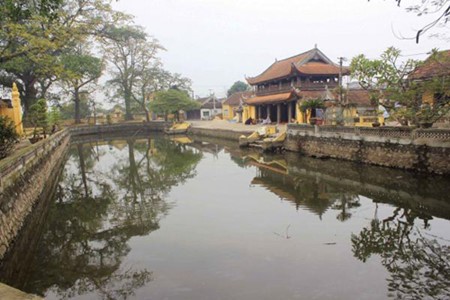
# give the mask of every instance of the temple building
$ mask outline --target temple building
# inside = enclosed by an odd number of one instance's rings
[[[331,94],[331,91],[339,87],[339,80],[345,75],[349,75],[349,69],[346,67],[342,67],[332,62],[325,54],[316,47],[306,52],[281,60],[276,61],[260,75],[254,77],[246,78],[247,82],[254,88],[255,95],[245,100],[246,105],[243,116],[244,120],[250,117],[257,120],[263,120],[269,117],[272,122],[283,123],[297,122],[302,123],[308,122],[310,115],[301,111],[299,104],[307,100],[319,99],[324,100]]]

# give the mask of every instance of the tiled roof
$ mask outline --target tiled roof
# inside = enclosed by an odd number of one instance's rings
[[[360,89],[356,90],[348,90],[347,95],[347,103],[349,104],[353,104],[357,106],[372,106],[370,98],[370,95],[368,91]]]
[[[247,92],[238,92],[233,94],[229,97],[223,102],[224,105],[237,106],[239,106],[241,102],[241,98],[243,100],[248,98],[252,96],[254,92],[250,91],[245,91]]]
[[[327,91],[323,90],[319,91],[316,90],[312,91],[305,90],[307,91],[300,91],[298,94],[300,98],[305,100],[314,99],[325,99],[327,95]]]
[[[214,109],[214,106],[217,109],[221,109],[222,107],[222,103],[216,99],[214,104],[213,100],[211,99],[210,101],[204,102],[201,106],[202,109]]]
[[[292,64],[300,62],[307,58],[311,51],[308,51],[301,54],[285,59],[274,62],[272,65],[261,74],[257,76],[252,78],[248,78],[247,80],[250,84],[254,84],[259,82],[263,82],[269,80],[284,77],[290,74],[292,70]]]
[[[445,50],[437,53],[427,58],[424,63],[420,66],[410,75],[409,79],[427,79],[433,77],[439,76],[450,75],[450,50]]]
[[[269,68],[259,75],[251,78],[247,78],[248,83],[252,85],[264,82],[289,76],[294,70],[298,71],[305,74],[321,75],[338,74],[339,72],[339,66],[336,65],[324,55],[321,51],[316,48],[292,57],[274,62]],[[348,68],[345,68],[346,74],[348,73]]]
[[[298,67],[297,66],[297,70],[301,73],[305,74],[318,75],[328,75],[339,74],[340,68],[340,67],[336,65],[332,65],[321,62],[309,62],[305,64]],[[347,67],[343,67],[343,75],[348,75],[349,73],[349,68]]]
[[[246,100],[245,102],[250,105],[270,104],[288,101],[296,98],[297,97],[295,93],[293,92],[288,92],[286,93],[282,93],[264,96],[256,96]]]

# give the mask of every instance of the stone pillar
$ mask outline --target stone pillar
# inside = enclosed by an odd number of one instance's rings
[[[266,108],[267,115],[266,118],[269,117],[270,117],[270,105],[268,104]]]
[[[281,104],[277,104],[277,124],[279,124],[281,119]]]
[[[293,102],[289,102],[288,105],[288,123],[291,123],[292,115],[292,106]]]
[[[16,83],[13,83],[12,92],[12,96],[13,116],[13,121],[15,125],[16,131],[19,135],[23,135],[24,131],[23,132],[22,115],[22,110],[20,100],[20,94],[17,87]]]

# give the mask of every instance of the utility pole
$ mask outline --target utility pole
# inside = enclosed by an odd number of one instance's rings
[[[344,57],[338,57],[339,61],[339,95],[339,103],[342,104],[343,98],[342,100],[343,96],[342,78],[343,68],[343,61],[346,60]]]
[[[213,104],[213,118],[215,117],[216,113],[216,109],[215,96],[213,92],[212,93],[212,89],[209,89],[210,95],[211,98],[212,96]]]

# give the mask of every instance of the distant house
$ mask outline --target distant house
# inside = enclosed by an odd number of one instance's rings
[[[191,110],[186,112],[186,120],[209,120],[213,119],[217,115],[222,113],[222,101],[213,95],[208,97],[196,99],[200,105],[200,109]]]
[[[440,91],[436,91],[436,87],[425,88],[422,98],[422,102],[432,105],[450,101],[450,50],[444,50],[432,55],[426,59],[422,65],[415,69],[409,77],[412,80],[418,82],[427,82],[435,79],[439,79],[439,82],[444,84],[441,87]]]
[[[315,99],[328,95],[329,91],[339,86],[339,75],[349,75],[349,69],[346,67],[341,67],[333,62],[322,52],[319,49],[315,48],[303,53],[281,60],[277,60],[262,73],[256,77],[247,78],[247,82],[255,89],[255,95],[245,101],[247,106],[244,110],[244,120],[248,117],[261,120],[269,117],[272,122],[283,123],[288,123],[294,120],[299,123],[303,123],[307,122],[308,114],[303,114],[299,109],[299,104],[308,99]]]
[[[252,91],[247,91],[245,92],[238,92],[233,94],[229,97],[222,103],[223,107],[222,109],[223,117],[224,120],[231,120],[238,116],[238,121],[242,121],[242,108],[245,103],[245,100],[250,98],[254,95]]]
[[[327,108],[325,114],[325,124],[330,125],[361,126],[372,126],[376,123],[383,124],[384,120],[383,114],[379,112],[376,104],[372,103],[369,92],[362,89],[348,89],[343,94],[343,101],[338,104],[339,95],[332,93],[332,99],[326,100]]]

